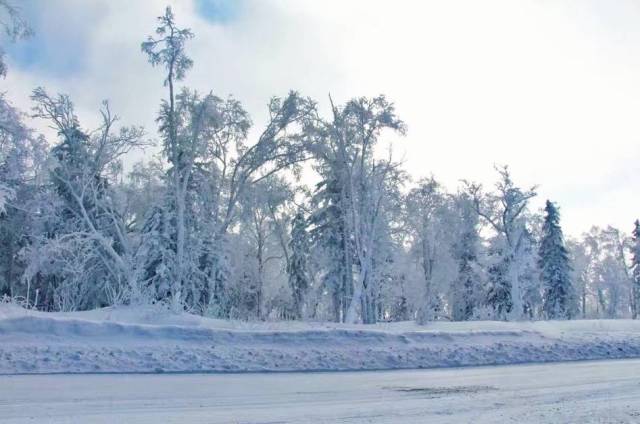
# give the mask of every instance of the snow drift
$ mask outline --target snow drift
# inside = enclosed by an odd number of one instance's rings
[[[220,321],[187,314],[174,314],[156,307],[137,309],[121,307],[74,313],[41,313],[6,304],[0,306],[0,373],[117,372],[232,372],[255,371],[356,370],[444,367],[640,357],[640,322],[627,320],[554,321],[538,322],[487,322],[435,323],[422,327],[409,322],[362,326],[299,322],[255,323]]]

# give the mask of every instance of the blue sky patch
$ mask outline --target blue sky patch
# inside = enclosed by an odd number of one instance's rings
[[[37,1],[25,1],[21,6],[21,12],[34,31],[33,35],[27,39],[17,40],[14,44],[5,39],[2,40],[2,44],[13,66],[26,70],[33,70],[57,77],[67,76],[82,71],[86,54],[86,43],[85,34],[81,33],[83,28],[76,25],[73,20],[65,22],[47,22],[47,19],[52,19],[46,8],[39,6]],[[64,14],[56,14],[53,19],[63,19]]]
[[[209,21],[216,24],[225,24],[230,22],[237,18],[237,17],[241,11],[244,1],[240,0],[195,0],[195,4],[197,13]]]

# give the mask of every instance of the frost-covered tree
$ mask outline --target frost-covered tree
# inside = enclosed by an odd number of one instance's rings
[[[452,254],[458,265],[458,273],[451,285],[451,311],[452,319],[458,321],[465,321],[472,318],[476,310],[483,302],[481,290],[482,286],[481,267],[479,262],[480,238],[478,231],[478,216],[473,207],[472,202],[466,193],[460,193],[455,200],[455,209],[458,215],[460,231],[456,233],[457,239],[452,246]]]
[[[571,268],[568,251],[565,246],[562,231],[560,225],[560,216],[557,208],[551,201],[547,200],[545,208],[546,213],[542,230],[542,237],[539,249],[539,265],[541,272],[541,279],[544,285],[544,312],[549,319],[567,319],[573,316],[573,288],[571,278]]]
[[[540,271],[538,265],[538,244],[534,237],[533,233],[525,226],[522,231],[523,231],[521,246],[519,253],[515,260],[515,264],[519,270],[521,290],[521,299],[523,311],[523,318],[530,319],[536,319],[540,317],[542,313],[542,286],[540,278]]]
[[[402,269],[406,252],[404,248],[403,219],[399,218],[402,214],[403,205],[405,200],[402,189],[406,181],[406,175],[400,169],[393,169],[387,178],[382,188],[384,191],[377,220],[374,243],[376,248],[372,258],[371,273],[371,278],[361,302],[361,309],[368,322],[392,319],[392,306],[398,302],[402,307],[403,297],[406,308],[406,294],[403,287],[397,287],[405,283],[407,270]],[[408,306],[405,312],[398,310],[395,312],[409,315]]]
[[[23,114],[11,105],[4,92],[0,96],[0,250],[4,252],[0,257],[0,294],[14,296],[17,291],[16,286],[26,266],[19,256],[20,251],[28,245],[27,235],[33,214],[28,208],[34,206],[38,191],[34,180],[43,157],[40,152],[44,149],[44,139],[35,137],[23,121]],[[20,13],[19,9],[6,0],[0,0],[0,29],[4,34],[6,41],[13,42],[31,36],[33,31]],[[0,44],[0,77],[6,77],[7,71],[4,48]],[[28,292],[26,302],[30,302]]]
[[[256,306],[255,315],[264,318],[270,311],[264,309],[265,303],[269,300],[265,293],[268,288],[281,287],[286,271],[291,259],[291,254],[287,240],[289,235],[282,232],[290,220],[292,199],[294,195],[290,184],[285,180],[274,175],[255,184],[246,191],[240,201],[240,236],[246,238],[248,242],[248,254],[254,259],[248,263],[253,269],[254,280],[250,283],[255,290]]]
[[[572,280],[574,284],[579,312],[584,320],[587,316],[587,302],[590,295],[590,278],[592,274],[593,260],[590,254],[591,253],[587,246],[579,240],[569,238],[566,243],[567,248],[572,266]]]
[[[504,253],[504,247],[491,246],[489,249],[489,255],[492,260],[487,270],[488,277],[486,293],[486,302],[494,311],[497,318],[506,320],[513,308],[512,286],[512,282],[509,278],[509,270],[511,266],[511,256]]]
[[[289,285],[291,289],[295,314],[297,319],[301,319],[305,292],[310,288],[310,282],[308,266],[309,242],[307,231],[307,223],[301,210],[296,213],[291,225],[291,235],[289,244],[290,256],[287,271],[289,278]]]
[[[418,186],[409,192],[406,199],[407,215],[407,230],[412,237],[411,253],[416,257],[422,276],[424,286],[422,291],[423,297],[418,313],[417,322],[422,323],[438,318],[436,311],[443,309],[439,300],[447,288],[441,286],[451,283],[454,277],[452,272],[455,267],[451,253],[453,230],[455,225],[450,206],[450,200],[438,182],[432,177],[418,182]]]
[[[523,262],[521,256],[526,253],[523,243],[526,225],[523,221],[523,217],[530,199],[536,196],[536,186],[526,189],[522,189],[516,186],[512,179],[508,168],[504,166],[497,169],[499,177],[495,193],[484,194],[480,184],[465,183],[467,191],[473,200],[476,211],[490,226],[497,233],[492,250],[494,262],[489,271],[490,283],[488,294],[488,300],[502,318],[510,317],[514,319],[524,318],[523,281],[519,264]]]
[[[5,95],[0,95],[0,296],[7,295],[14,297],[25,296],[31,304],[35,301],[30,289],[27,294],[21,286],[21,278],[28,263],[23,253],[30,243],[31,238],[40,231],[37,224],[40,211],[46,212],[45,201],[46,194],[39,185],[46,157],[45,152],[47,148],[43,137],[36,137],[24,122],[24,116],[9,103]]]
[[[168,88],[168,99],[162,102],[159,120],[165,156],[170,166],[167,175],[170,197],[167,202],[174,224],[174,263],[169,265],[172,274],[171,293],[173,309],[181,309],[187,302],[222,316],[229,312],[224,285],[228,274],[227,232],[238,217],[237,210],[238,202],[247,188],[283,169],[306,159],[303,139],[298,124],[315,108],[314,103],[293,92],[284,98],[273,98],[269,104],[269,122],[255,144],[247,145],[246,140],[251,124],[250,118],[239,102],[231,98],[223,100],[211,93],[203,97],[184,88],[176,95],[175,83],[183,79],[193,62],[185,53],[186,42],[193,37],[192,31],[177,27],[171,8],[167,8],[164,15],[160,17],[155,36],[142,43],[142,50],[147,54],[152,65],[165,67],[165,84]]]
[[[320,280],[322,285],[329,294],[331,301],[331,314],[334,321],[339,322],[344,320],[353,288],[353,247],[346,215],[347,211],[344,206],[346,199],[343,186],[335,176],[329,176],[317,185],[316,192],[311,200],[312,210],[309,218],[310,226],[310,236],[316,252],[316,260],[323,272]]]
[[[626,262],[626,253],[631,241],[626,235],[614,227],[601,228],[593,226],[590,231],[583,235],[580,245],[584,253],[583,276],[585,281],[583,314],[588,317],[601,318],[599,317],[614,318],[627,315],[631,309],[631,304],[632,278]]]
[[[394,106],[383,97],[353,99],[341,108],[332,104],[333,116],[331,120],[318,119],[313,123],[310,135],[314,155],[317,161],[317,168],[322,178],[314,203],[321,205],[319,212],[311,218],[314,225],[324,229],[330,222],[333,228],[325,232],[333,244],[334,258],[342,262],[339,268],[336,282],[340,286],[336,300],[341,306],[340,319],[351,322],[362,320],[368,322],[374,319],[374,315],[368,306],[373,274],[372,269],[376,248],[375,242],[381,209],[389,180],[396,172],[397,165],[390,159],[375,160],[373,153],[382,131],[386,129],[404,133],[404,124],[395,114]]]
[[[119,166],[120,159],[134,148],[145,145],[142,129],[134,127],[123,127],[116,129],[117,117],[112,114],[106,101],[101,111],[102,125],[95,131],[86,131],[81,128],[70,99],[63,95],[52,97],[39,87],[33,94],[35,116],[49,121],[59,134],[60,142],[52,148],[50,156],[50,179],[59,201],[56,222],[49,232],[40,236],[39,246],[32,253],[40,258],[33,260],[25,277],[29,280],[39,273],[44,272],[43,266],[47,261],[59,264],[60,275],[66,284],[73,284],[72,290],[66,293],[77,293],[78,285],[86,285],[87,295],[94,299],[80,299],[93,305],[99,305],[106,297],[112,301],[134,300],[141,301],[143,296],[136,271],[135,246],[112,188]],[[79,300],[69,304],[70,308],[80,307]]]
[[[159,25],[156,29],[156,38],[150,37],[141,45],[142,51],[148,55],[150,63],[154,66],[163,66],[166,71],[164,85],[168,87],[168,100],[163,101],[159,118],[164,144],[164,150],[168,160],[172,167],[171,175],[172,207],[175,208],[173,219],[175,220],[175,246],[174,263],[170,265],[171,269],[171,286],[170,290],[173,309],[177,310],[181,307],[182,299],[182,287],[189,274],[186,268],[186,205],[187,189],[192,175],[193,157],[193,141],[188,138],[178,136],[179,115],[177,111],[175,89],[174,84],[184,78],[187,70],[191,68],[193,64],[192,60],[185,54],[185,42],[194,37],[189,29],[182,29],[177,26],[171,8],[167,7],[164,14],[158,18]],[[189,102],[189,93],[185,92],[180,103],[181,109],[186,113],[192,109],[193,101]],[[194,127],[199,130],[200,121]],[[206,109],[202,106],[198,109]]]
[[[174,257],[175,251],[172,238],[173,228],[170,215],[165,208],[158,206],[152,206],[148,212],[140,231],[140,246],[137,252],[137,258],[140,271],[141,285],[148,289],[154,300],[161,301],[170,298],[172,276],[168,265],[174,263]]]

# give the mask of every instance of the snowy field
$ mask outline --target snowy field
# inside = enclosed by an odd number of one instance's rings
[[[411,322],[362,326],[286,322],[276,323],[250,323],[213,320],[187,314],[173,314],[158,308],[110,308],[78,313],[45,313],[25,310],[13,305],[0,305],[0,374],[32,373],[193,372],[296,371],[323,370],[370,370],[492,365],[539,362],[626,358],[640,358],[640,322],[627,320],[519,322],[488,322],[434,323],[427,326],[418,326]]]
[[[29,375],[0,377],[0,423],[198,423],[464,423],[640,423],[640,360],[583,362],[428,370],[409,370],[376,372],[247,374]]]

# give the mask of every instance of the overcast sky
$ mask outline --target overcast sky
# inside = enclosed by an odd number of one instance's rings
[[[159,101],[164,94],[161,70],[151,68],[140,51],[140,42],[152,32],[166,4],[172,4],[180,25],[191,28],[196,36],[187,49],[195,64],[183,84],[224,97],[231,93],[245,104],[259,129],[264,121],[267,99],[294,89],[313,98],[326,108],[328,92],[340,103],[354,96],[387,94],[410,129],[405,139],[393,140],[396,157],[404,157],[407,169],[415,179],[432,174],[453,190],[463,178],[491,185],[495,179],[494,164],[509,164],[519,185],[540,184],[536,209],[547,197],[560,204],[565,232],[576,235],[593,225],[615,225],[628,232],[640,211],[640,1],[514,1],[389,1],[161,0],[17,0],[37,35],[9,48],[9,74],[0,87],[19,108],[29,109],[29,92],[36,86],[70,94],[84,123],[92,124],[101,100],[107,98],[126,124],[143,124],[152,135]]]

